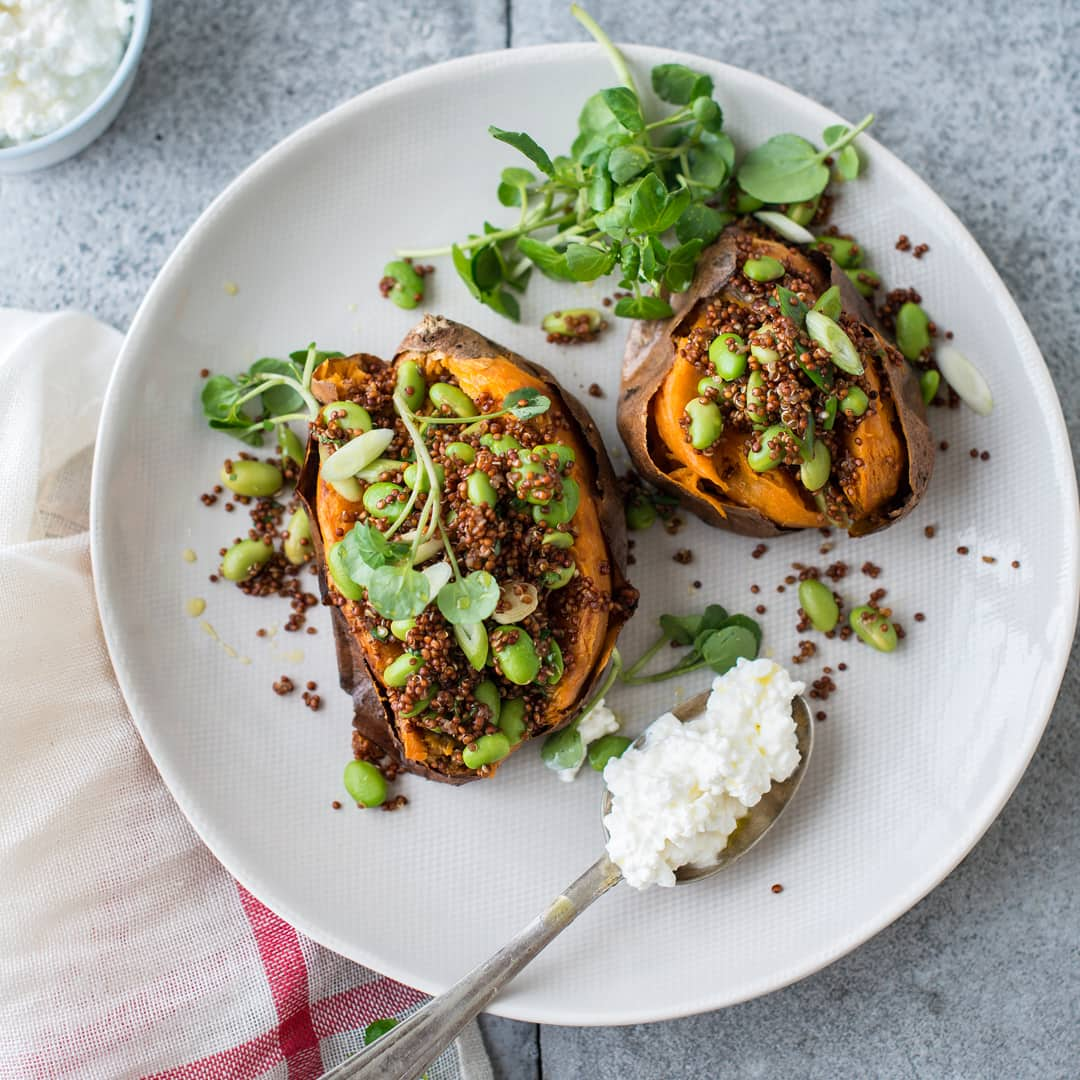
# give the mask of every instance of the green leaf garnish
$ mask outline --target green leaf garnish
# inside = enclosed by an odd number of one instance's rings
[[[546,412],[551,406],[551,400],[537,389],[530,387],[525,387],[508,393],[503,402],[502,408],[520,420],[526,420]]]
[[[367,585],[369,602],[379,615],[391,620],[406,619],[419,615],[431,600],[428,579],[420,572],[408,566],[384,565],[371,572]]]
[[[441,589],[436,599],[440,611],[451,624],[464,624],[479,623],[493,615],[500,599],[500,588],[495,578],[485,571],[474,571],[462,579],[450,582]]]
[[[713,84],[710,77],[680,64],[673,64],[656,65],[651,71],[651,81],[654,92],[661,100],[678,105],[687,105],[696,98],[709,98],[713,92]]]

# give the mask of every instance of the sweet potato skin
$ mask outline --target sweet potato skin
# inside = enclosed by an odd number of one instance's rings
[[[579,480],[586,475],[590,499],[583,498],[579,513],[596,511],[591,527],[606,550],[603,569],[604,584],[619,601],[606,614],[602,644],[588,670],[577,673],[577,684],[549,706],[548,730],[555,730],[567,724],[598,683],[610,657],[618,632],[633,610],[637,595],[625,578],[627,547],[625,524],[614,473],[595,425],[581,403],[560,387],[551,373],[485,338],[469,328],[430,314],[402,341],[393,363],[408,359],[440,362],[450,369],[472,370],[481,387],[486,360],[505,362],[524,375],[518,386],[532,384],[542,389],[574,421],[579,463],[574,474]],[[317,528],[312,530],[322,596],[331,603],[341,687],[353,698],[355,729],[400,764],[403,769],[440,782],[459,784],[480,778],[474,770],[449,771],[433,768],[415,757],[414,746],[407,755],[380,674],[401,648],[375,640],[365,629],[357,608],[351,618],[334,600],[334,592],[327,581],[324,536],[331,536],[341,510],[353,507],[319,477],[320,456],[317,440],[310,439],[297,490]],[[381,362],[371,356],[329,361],[320,367],[312,384],[315,396],[324,403],[346,396],[350,377]],[[588,547],[598,538],[590,534]]]
[[[658,434],[652,404],[676,362],[675,339],[687,332],[700,302],[723,293],[735,300],[746,300],[737,287],[736,242],[744,233],[732,225],[702,255],[693,281],[688,291],[668,297],[675,312],[669,320],[633,323],[625,349],[617,419],[618,429],[638,472],[652,485],[678,498],[683,506],[709,524],[748,536],[767,537],[790,531],[755,508],[734,503],[714,487],[706,496],[699,477],[676,461]],[[910,512],[924,493],[932,471],[934,448],[917,379],[898,351],[885,339],[870,308],[840,268],[820,252],[803,252],[757,236],[753,239],[755,254],[775,256],[813,283],[819,293],[834,283],[840,289],[844,309],[863,322],[865,339],[857,344],[878,353],[905,445],[907,461],[903,496],[883,513],[853,525],[851,535],[863,535],[887,527]],[[822,524],[818,520],[800,527]]]

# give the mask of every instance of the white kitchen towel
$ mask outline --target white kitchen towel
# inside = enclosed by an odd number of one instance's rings
[[[303,937],[234,881],[202,844],[173,801],[144,749],[116,684],[100,628],[92,583],[87,529],[92,448],[105,387],[122,339],[119,333],[80,313],[41,315],[0,308],[0,680],[4,692],[0,718],[0,1078],[161,1076],[189,1080],[315,1077],[361,1046],[363,1028],[377,1018],[403,1015],[422,1004],[423,995],[350,962]],[[429,1072],[431,1080],[489,1080],[491,1073],[477,1027],[473,1025]]]

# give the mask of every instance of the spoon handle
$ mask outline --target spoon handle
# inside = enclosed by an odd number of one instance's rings
[[[620,880],[620,872],[605,854],[511,940],[452,987],[382,1036],[370,1047],[357,1053],[323,1075],[322,1080],[415,1080],[446,1047],[466,1024],[483,1010],[504,986],[586,908]]]

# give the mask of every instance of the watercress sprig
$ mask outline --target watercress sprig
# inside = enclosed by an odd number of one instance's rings
[[[579,731],[580,724],[602,701],[622,672],[623,664],[619,651],[616,647],[612,651],[609,669],[598,689],[568,726],[546,738],[541,751],[541,759],[546,766],[557,771],[577,768],[583,763],[587,749]]]
[[[758,655],[762,635],[759,623],[745,615],[728,613],[720,604],[710,604],[701,613],[684,616],[665,614],[659,617],[660,636],[623,674],[622,681],[631,686],[663,681],[707,666],[719,675],[725,673],[742,657],[753,659]],[[691,651],[673,666],[650,675],[637,675],[665,645],[690,647]]]
[[[658,118],[647,117],[634,78],[622,54],[591,16],[576,4],[570,10],[606,52],[620,82],[587,98],[578,117],[578,132],[567,154],[552,155],[528,133],[490,125],[489,135],[519,151],[532,168],[514,166],[503,169],[495,192],[501,206],[519,209],[517,222],[502,228],[485,221],[483,229],[447,246],[398,252],[399,260],[451,255],[455,269],[474,298],[516,322],[521,317],[518,295],[525,291],[533,268],[558,281],[589,282],[616,273],[619,288],[627,292],[615,305],[615,314],[631,318],[660,319],[673,313],[667,296],[687,290],[702,251],[736,215],[726,210],[736,182],[741,192],[774,206],[814,201],[830,182],[829,158],[842,179],[854,179],[860,168],[853,141],[872,121],[872,114],[853,128],[837,124],[825,130],[823,150],[794,134],[779,134],[749,153],[737,170],[734,144],[723,128],[723,116],[710,76],[680,64],[658,64],[649,75],[654,96],[674,109]]]
[[[264,433],[277,425],[299,420],[311,421],[320,407],[310,390],[311,377],[316,367],[326,359],[345,355],[338,351],[320,352],[312,342],[308,348],[290,353],[288,361],[270,357],[258,359],[247,370],[234,378],[221,374],[212,375],[203,386],[201,400],[204,417],[212,429],[224,431],[249,445],[261,447]],[[257,399],[262,408],[255,413],[244,407]]]

